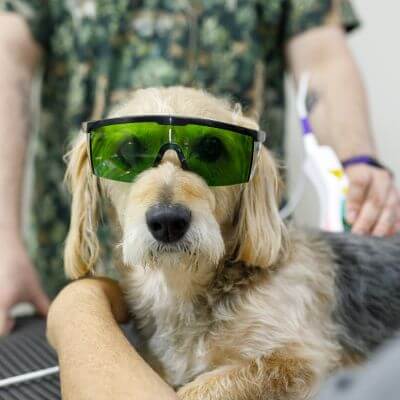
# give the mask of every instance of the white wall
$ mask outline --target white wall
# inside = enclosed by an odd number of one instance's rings
[[[400,8],[400,1],[390,0],[353,0],[353,3],[362,22],[361,28],[349,36],[349,42],[363,75],[368,94],[373,128],[380,157],[395,173],[397,184],[400,188],[400,26],[399,22]],[[299,176],[299,167],[302,156],[297,149],[301,148],[300,133],[296,116],[293,109],[293,98],[289,102],[288,127],[288,142],[290,181],[289,185],[292,190]],[[306,196],[302,202],[297,213],[297,222],[314,225],[315,220],[315,213],[311,211],[315,209],[314,195],[310,191],[310,186],[306,185]],[[288,91],[293,92],[289,84]]]
[[[363,74],[368,92],[373,125],[378,147],[383,160],[395,171],[398,185],[400,186],[400,42],[400,26],[399,22],[400,8],[400,2],[393,0],[353,0],[354,4],[363,23],[363,27],[356,33],[350,37],[350,43]]]

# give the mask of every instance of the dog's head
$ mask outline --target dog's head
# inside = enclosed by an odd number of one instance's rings
[[[138,265],[154,268],[175,268],[178,274],[181,267],[214,268],[225,258],[233,258],[254,266],[267,267],[277,262],[285,247],[285,229],[278,212],[278,203],[280,182],[275,162],[266,149],[261,150],[255,174],[248,184],[212,188],[198,175],[183,169],[175,151],[167,150],[157,167],[151,168],[140,174],[132,184],[97,178],[92,174],[87,152],[86,137],[82,133],[75,143],[69,155],[67,178],[73,196],[71,222],[65,250],[65,266],[67,275],[72,278],[78,278],[94,272],[99,252],[99,245],[96,235],[99,195],[106,195],[110,200],[115,210],[121,234],[121,240],[123,264],[132,268]],[[253,129],[258,129],[257,123],[243,116],[238,109],[201,91],[176,87],[165,89],[148,89],[136,91],[128,102],[113,112],[112,116],[164,114],[180,115],[217,120]]]

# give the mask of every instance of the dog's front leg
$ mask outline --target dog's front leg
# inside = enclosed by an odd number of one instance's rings
[[[305,400],[311,398],[316,384],[316,377],[309,361],[305,359],[295,358],[289,355],[278,352],[269,356],[235,365],[220,367],[210,372],[201,375],[192,382],[182,387],[178,392],[179,399],[184,400]]]

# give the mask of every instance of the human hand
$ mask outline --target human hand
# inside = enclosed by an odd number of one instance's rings
[[[1,256],[0,267],[0,336],[8,334],[12,329],[14,325],[14,320],[10,315],[10,311],[13,306],[19,303],[24,302],[32,303],[40,314],[46,316],[49,305],[49,300],[40,285],[36,271],[28,256],[22,240],[15,235],[0,232],[0,252]]]
[[[347,214],[346,219],[352,226],[352,232],[358,234],[370,234],[376,236],[387,236],[395,233],[400,230],[400,194],[395,187],[394,181],[391,175],[388,171],[367,165],[363,164],[348,166],[345,171],[350,183],[347,199]]]
[[[47,337],[50,344],[57,350],[59,346],[61,336],[66,334],[66,341],[71,333],[68,329],[74,329],[74,325],[79,327],[82,322],[90,325],[91,320],[96,319],[109,320],[113,319],[120,324],[127,321],[129,316],[128,309],[121,290],[117,282],[107,278],[86,278],[74,282],[70,284],[61,291],[51,305],[48,315],[47,322]]]
[[[397,207],[397,220],[395,226],[395,233],[400,232],[400,202],[398,202]],[[399,199],[400,197],[400,189],[397,190],[398,196]]]

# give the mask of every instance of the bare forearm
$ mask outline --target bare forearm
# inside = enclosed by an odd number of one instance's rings
[[[296,80],[304,73],[311,74],[310,91],[310,115],[314,130],[321,143],[331,145],[341,160],[357,155],[377,156],[375,144],[372,136],[365,90],[363,86],[360,74],[345,40],[345,34],[338,25],[330,25],[311,30],[294,38],[288,43],[287,50],[289,64]],[[398,228],[400,199],[391,174],[386,170],[365,164],[348,166],[345,171],[349,181],[349,191],[346,197],[346,219],[352,226],[352,232],[359,234],[368,234],[383,236],[395,233]]]
[[[310,74],[310,89],[309,104],[311,120],[316,134],[321,143],[327,144],[333,147],[342,160],[357,154],[365,154],[376,155],[375,145],[372,136],[365,90],[361,78],[360,73],[348,48],[342,31],[336,27],[325,27],[308,33],[299,38],[299,43],[294,40],[290,47],[292,55],[291,59],[294,75],[297,81],[301,74],[306,72]],[[301,42],[306,43],[304,47]]]
[[[61,372],[61,382],[63,399],[84,400],[88,399],[105,400],[148,400],[152,399],[169,400],[177,399],[175,393],[143,360],[125,338],[115,319],[118,310],[111,311],[110,300],[103,295],[103,291],[87,289],[86,283],[97,285],[97,282],[78,282],[65,290],[55,302],[49,316],[52,342],[58,353]],[[109,298],[116,298],[114,289],[108,292]],[[114,309],[122,309],[120,305]],[[55,312],[59,317],[54,317]]]
[[[29,129],[30,109],[30,95],[32,81],[40,53],[33,40],[24,21],[11,13],[1,13],[0,18],[0,144],[0,230],[18,233],[20,226],[21,197],[25,160]]]
[[[61,345],[58,353],[61,371],[62,393],[65,400],[71,399],[76,400],[92,398],[98,400],[107,400],[111,399],[120,400],[142,399],[144,400],[157,398],[162,399],[174,399],[174,393],[137,354],[124,337],[118,326],[112,320],[112,316],[105,315],[101,317],[93,315],[89,318],[82,315],[82,321],[77,322]]]

